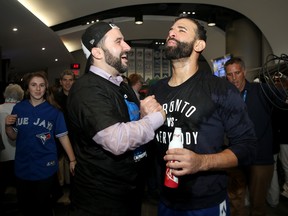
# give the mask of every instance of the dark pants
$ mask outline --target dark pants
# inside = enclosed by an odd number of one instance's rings
[[[35,181],[31,181],[23,180],[18,178],[17,181],[17,194],[20,211],[22,212],[24,216],[53,216],[53,211],[51,199],[51,192],[55,183],[55,176],[52,176],[46,179]]]
[[[15,187],[16,182],[15,184],[16,179],[14,173],[14,160],[9,161],[1,162],[0,163],[0,215],[4,214],[4,210],[5,194],[6,189],[10,186]]]

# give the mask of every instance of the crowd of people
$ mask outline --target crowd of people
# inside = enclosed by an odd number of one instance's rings
[[[272,112],[286,117],[286,112],[275,110],[262,89],[270,90],[265,84],[251,83],[246,78],[245,62],[240,57],[234,57],[225,63],[226,79],[219,78],[199,66],[198,61],[206,46],[206,30],[197,20],[184,16],[176,19],[169,30],[164,48],[165,57],[171,61],[172,74],[149,87],[149,94],[144,96],[140,94],[144,79],[138,74],[132,74],[128,77],[122,76],[128,69],[128,54],[131,48],[125,41],[120,28],[114,24],[105,22],[97,22],[86,29],[81,39],[82,48],[87,60],[85,72],[77,80],[72,71],[65,71],[60,74],[60,90],[50,88],[46,72],[35,72],[26,74],[23,80],[22,86],[15,84],[8,85],[4,93],[5,103],[0,106],[0,127],[2,150],[0,150],[0,200],[2,205],[6,188],[11,182],[16,186],[19,208],[24,216],[53,216],[53,201],[58,200],[63,195],[62,186],[66,184],[70,185],[69,216],[140,216],[143,196],[148,185],[151,172],[159,193],[158,216],[181,215],[185,216],[266,215],[266,201],[272,206],[278,205],[280,193],[278,175],[275,171],[278,154],[273,155],[273,148],[276,142],[275,136],[279,137],[279,157],[285,171],[282,195],[288,197],[288,167],[287,142],[285,134],[286,124],[273,124],[271,116]],[[175,127],[181,127],[183,148],[168,149]],[[171,174],[178,177],[178,189],[166,187],[163,182],[167,166],[171,170]],[[275,101],[280,107],[285,105]],[[248,209],[246,203],[247,199],[249,203]]]

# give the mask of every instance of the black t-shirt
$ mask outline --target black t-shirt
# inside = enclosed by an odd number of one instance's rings
[[[166,120],[163,126],[159,128],[156,132],[155,142],[157,143],[158,157],[163,176],[165,172],[165,162],[163,158],[170,142],[175,127],[182,127],[184,147],[199,154],[211,154],[223,151],[224,143],[224,134],[228,137],[230,144],[228,148],[237,156],[239,164],[242,165],[251,163],[255,156],[255,147],[256,139],[253,125],[246,110],[246,106],[240,95],[238,90],[230,83],[226,80],[216,77],[203,71],[199,71],[182,84],[176,87],[170,87],[168,84],[169,78],[161,80],[151,88],[151,94],[155,95],[157,100],[163,107],[166,112]],[[225,171],[208,171],[179,177],[179,188],[175,189],[171,189],[163,186],[161,197],[165,204],[172,208],[183,210],[199,209],[211,207],[222,202],[227,197],[227,179]]]
[[[74,179],[74,184],[71,193],[71,200],[73,204],[92,213],[99,214],[107,212],[107,209],[112,212],[126,215],[133,214],[133,205],[136,206],[136,203],[141,201],[139,186],[142,182],[142,172],[145,161],[138,162],[134,162],[133,151],[128,151],[121,155],[117,156],[105,150],[92,139],[96,133],[110,126],[120,122],[126,122],[130,121],[126,104],[124,98],[125,93],[128,100],[138,103],[137,98],[131,88],[125,84],[118,86],[103,78],[91,72],[85,74],[72,85],[67,101],[68,113],[72,128],[72,134],[74,142],[74,150],[77,158],[77,162]]]

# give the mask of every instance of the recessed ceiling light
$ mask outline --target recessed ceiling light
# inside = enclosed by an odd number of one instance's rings
[[[18,30],[15,26],[12,30],[14,31],[18,31]]]
[[[195,14],[195,11],[191,12],[192,11],[183,11],[182,14],[186,14],[190,15],[191,14]]]
[[[55,61],[56,62],[59,60],[56,58]]]
[[[44,47],[42,47],[43,52],[46,48]]]
[[[212,27],[216,26],[216,23],[215,22],[210,22],[206,24],[210,27]]]

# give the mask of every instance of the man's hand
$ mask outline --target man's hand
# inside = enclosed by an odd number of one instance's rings
[[[172,169],[172,173],[176,176],[181,176],[196,173],[201,170],[202,165],[203,167],[204,159],[204,155],[201,155],[197,154],[190,150],[186,149],[174,148],[176,149],[170,149],[165,153],[167,153],[164,158],[165,161],[167,161],[166,166]]]
[[[140,101],[140,112],[141,118],[151,113],[158,112],[160,111],[162,114],[164,120],[166,117],[166,115],[162,107],[156,100],[154,95],[150,96],[149,96],[144,99]]]
[[[220,170],[237,166],[238,164],[238,160],[234,153],[231,150],[227,149],[221,152],[213,154],[198,154],[188,149],[182,148],[184,149],[176,148],[167,150],[165,157],[164,155],[164,160],[167,161],[166,166],[172,169],[172,173],[176,176],[181,176],[196,173],[200,171],[215,170]],[[170,162],[174,160],[176,162]]]

